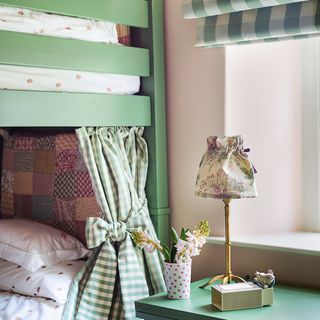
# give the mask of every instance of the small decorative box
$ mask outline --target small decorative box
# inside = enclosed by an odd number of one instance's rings
[[[269,288],[263,289],[257,285],[248,281],[247,283],[238,283],[222,285],[216,285],[212,287],[212,304],[222,311],[243,309],[261,307],[273,304],[273,288]]]

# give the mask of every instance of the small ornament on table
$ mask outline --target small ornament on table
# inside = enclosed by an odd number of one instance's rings
[[[273,272],[270,268],[267,272],[267,273],[255,271],[255,277],[253,281],[253,282],[259,286],[263,289],[270,288],[274,287],[275,283],[275,277]]]
[[[189,298],[190,294],[191,270],[191,258],[200,254],[201,249],[210,233],[210,228],[207,221],[201,221],[197,227],[193,230],[182,228],[179,236],[174,228],[171,228],[171,242],[170,246],[163,243],[160,243],[151,239],[145,231],[139,229],[132,232],[131,236],[135,244],[151,253],[156,249],[164,256],[165,264],[164,277],[167,289],[168,297],[170,299],[184,299]]]

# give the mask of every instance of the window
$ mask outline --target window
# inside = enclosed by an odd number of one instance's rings
[[[302,69],[302,119],[302,174],[302,203],[303,229],[310,231],[316,231],[320,232],[320,150],[320,137],[319,124],[320,106],[319,102],[320,92],[320,40],[317,38],[307,41],[302,41],[303,45],[302,49],[303,54]]]
[[[243,133],[245,147],[250,147],[252,151],[249,156],[259,171],[256,177],[259,196],[255,199],[248,199],[233,201],[232,220],[233,234],[262,233],[296,231],[320,231],[320,168],[319,107],[320,39],[310,39],[244,46],[234,46],[226,49],[226,66],[225,119],[226,135]]]

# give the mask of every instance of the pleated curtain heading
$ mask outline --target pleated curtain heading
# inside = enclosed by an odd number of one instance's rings
[[[185,19],[197,19],[197,27],[196,46],[203,47],[222,47],[230,45],[280,41],[281,40],[299,39],[309,37],[320,36],[320,1],[316,0],[182,0],[182,11]]]

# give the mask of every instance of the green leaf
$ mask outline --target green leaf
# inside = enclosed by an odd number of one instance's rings
[[[183,227],[181,231],[180,238],[185,241],[186,241],[186,231]]]
[[[171,251],[171,262],[174,263],[176,262],[175,259],[177,251],[176,247],[173,245],[172,244]]]
[[[167,245],[166,244],[162,244],[163,252],[164,257],[166,262],[170,263],[171,262],[170,257],[169,249]]]
[[[171,228],[171,234],[172,246],[173,246],[178,243],[179,237],[176,231],[172,226]]]

